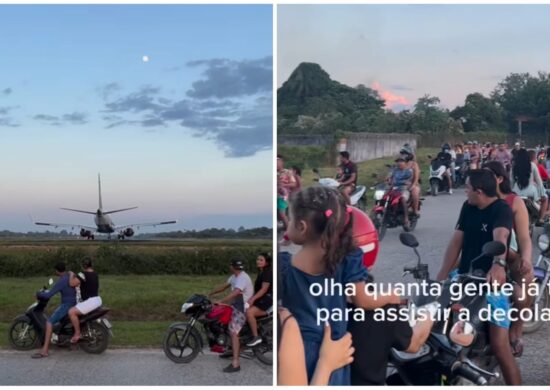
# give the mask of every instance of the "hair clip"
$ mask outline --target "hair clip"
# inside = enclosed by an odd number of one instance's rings
[[[325,211],[325,215],[327,218],[331,218],[330,217],[333,213],[334,212],[330,209],[329,209]]]

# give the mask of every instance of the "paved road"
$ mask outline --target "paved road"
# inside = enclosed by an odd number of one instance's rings
[[[442,194],[436,197],[427,197],[423,205],[422,215],[414,232],[420,244],[418,250],[424,263],[429,264],[430,273],[433,278],[437,273],[442,260],[444,251],[449,241],[457,221],[461,206],[465,199],[464,190],[458,190],[452,195]],[[550,324],[546,324],[538,332],[524,336],[525,351],[522,357],[518,359],[525,385],[550,385],[550,371],[546,368],[550,362]],[[381,244],[380,252],[373,273],[376,280],[386,282],[395,282],[413,279],[401,279],[402,270],[405,265],[415,265],[416,257],[411,249],[404,246],[399,242],[399,233],[403,231],[400,227],[388,230]],[[538,250],[534,244],[534,256],[538,256]],[[539,233],[535,232],[535,236]]]
[[[190,364],[176,364],[166,358],[161,350],[140,350],[120,349],[108,350],[102,355],[91,355],[81,351],[72,351],[60,349],[53,349],[50,357],[36,360],[30,358],[31,353],[6,350],[0,350],[0,386],[5,385],[140,385],[148,386],[159,385],[187,386],[192,385],[257,385],[272,386],[272,367],[266,366],[256,360],[242,360],[241,365],[241,372],[226,374],[221,371],[229,362],[211,354],[200,355]]]

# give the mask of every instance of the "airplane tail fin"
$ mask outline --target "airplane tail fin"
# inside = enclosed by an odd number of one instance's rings
[[[98,179],[99,197],[99,210],[103,210],[102,203],[101,183],[100,179],[100,175],[98,172]]]

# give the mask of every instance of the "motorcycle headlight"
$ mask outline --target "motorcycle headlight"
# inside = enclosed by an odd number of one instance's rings
[[[547,250],[550,246],[550,238],[547,234],[543,233],[538,238],[538,245],[539,249],[543,252]]]
[[[181,312],[184,313],[189,309],[195,305],[192,303],[184,303],[181,308]]]
[[[383,190],[376,190],[374,196],[375,200],[377,200],[377,201],[382,199],[384,195],[385,191]]]

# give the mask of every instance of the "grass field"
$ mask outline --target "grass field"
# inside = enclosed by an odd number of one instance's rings
[[[181,304],[194,293],[207,293],[215,286],[226,282],[227,276],[210,276],[191,277],[181,276],[106,276],[100,277],[100,292],[104,305],[112,309],[108,316],[113,325],[113,346],[160,346],[165,332],[170,323],[184,320],[184,316],[180,312]],[[10,321],[19,314],[23,314],[27,307],[34,302],[34,293],[47,282],[48,277],[16,278],[0,278],[0,300],[1,304],[0,315],[0,346],[7,346],[7,333]],[[50,301],[47,310],[52,310],[59,304],[59,295]],[[250,274],[253,281],[256,275]]]
[[[392,157],[386,157],[367,161],[358,164],[358,185],[366,185],[368,189],[375,184],[383,180],[387,174],[389,170],[386,165],[393,165],[397,155]],[[439,149],[433,148],[421,148],[417,150],[416,158],[421,170],[421,178],[423,185],[422,190],[427,189],[430,159],[426,156],[430,155],[435,156],[439,151]],[[307,170],[302,173],[302,180],[303,186],[309,186],[315,184],[315,175],[311,170]],[[336,173],[335,167],[318,167],[322,177],[334,177]],[[369,196],[369,201],[371,200],[371,196]]]

